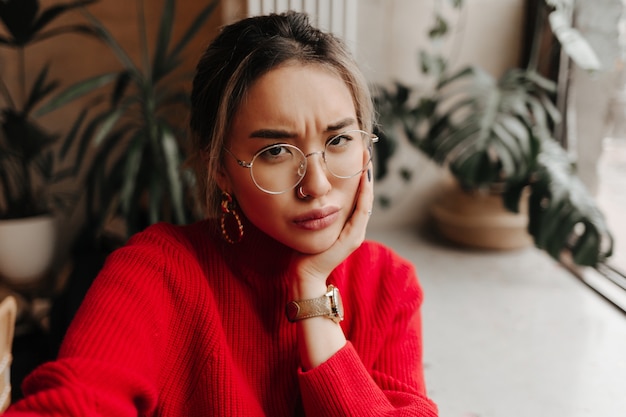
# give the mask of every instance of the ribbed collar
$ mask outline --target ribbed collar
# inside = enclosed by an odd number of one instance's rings
[[[219,219],[208,219],[207,223],[216,246],[233,272],[242,279],[256,287],[259,283],[266,285],[271,282],[278,284],[283,283],[288,277],[288,269],[294,250],[277,241],[260,230],[255,226],[244,216],[240,215],[243,226],[243,237],[241,241],[233,244],[228,242],[222,237]],[[265,282],[258,282],[260,277]]]

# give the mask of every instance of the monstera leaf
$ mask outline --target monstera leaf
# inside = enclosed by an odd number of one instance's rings
[[[555,88],[552,83],[536,74],[516,69],[509,71],[498,81],[482,70],[471,67],[462,70],[452,76],[441,81],[434,97],[435,107],[427,136],[419,136],[414,125],[408,124],[405,131],[410,140],[436,162],[448,167],[464,188],[487,188],[496,183],[503,183],[510,187],[525,182],[534,170],[540,146],[540,136],[549,130],[549,123],[559,117],[548,95]]]
[[[564,250],[570,251],[574,262],[579,265],[594,266],[603,261],[611,255],[613,246],[613,239],[608,230],[604,217],[595,204],[593,198],[575,172],[574,166],[565,150],[551,139],[546,138],[542,143],[542,150],[538,159],[538,168],[530,185],[531,193],[529,201],[529,232],[534,238],[536,246],[546,251],[557,260]]]
[[[567,153],[551,136],[551,125],[559,121],[560,116],[550,98],[555,85],[532,71],[518,69],[510,70],[498,82],[487,74],[474,68],[467,68],[442,81],[433,97],[435,108],[431,118],[428,134],[422,136],[413,124],[405,122],[406,134],[415,145],[435,161],[449,169],[463,187],[467,189],[487,188],[500,190],[505,207],[517,213],[524,188],[530,188],[528,229],[537,247],[545,250],[557,260],[567,251],[578,265],[595,266],[611,255],[613,241],[603,217],[594,200],[576,174],[575,169]]]

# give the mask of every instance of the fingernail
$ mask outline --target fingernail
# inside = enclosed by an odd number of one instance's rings
[[[369,182],[371,182],[371,168],[368,168],[367,173],[367,177]]]

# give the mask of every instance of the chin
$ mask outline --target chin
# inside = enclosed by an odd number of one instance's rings
[[[339,234],[337,233],[332,233],[332,235],[322,236],[306,236],[296,241],[287,242],[286,244],[295,250],[304,254],[313,255],[321,253],[327,250],[337,241]]]
[[[302,247],[293,247],[293,249],[303,254],[310,255],[315,255],[323,252],[329,249],[332,245],[333,244],[329,244],[324,246],[313,246],[309,244],[306,245]]]

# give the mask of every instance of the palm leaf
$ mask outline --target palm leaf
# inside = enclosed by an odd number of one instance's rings
[[[152,68],[153,68],[153,81],[155,82],[160,79],[165,72],[166,62],[168,50],[169,49],[175,12],[175,0],[165,0],[158,31],[154,57]]]
[[[35,0],[6,0],[0,2],[0,19],[3,23],[12,37],[7,44],[14,46],[20,46],[26,44],[32,35],[33,31],[31,29],[39,10],[39,2]]]
[[[76,1],[72,3],[51,6],[42,12],[39,17],[31,26],[31,31],[34,33],[38,33],[46,26],[51,22],[57,18],[70,10],[86,6],[94,3],[98,0],[82,0],[80,1]]]
[[[56,110],[71,102],[96,90],[111,82],[116,77],[117,73],[109,73],[96,76],[86,80],[77,83],[66,88],[34,112],[35,117],[39,117]]]
[[[29,41],[31,43],[35,43],[39,42],[64,34],[68,34],[70,33],[86,35],[97,37],[99,33],[92,27],[88,25],[82,24],[77,24],[75,25],[69,25],[55,28],[48,30],[45,32],[35,34]]]
[[[73,146],[78,136],[79,130],[83,123],[86,117],[88,112],[88,108],[83,108],[79,114],[75,121],[72,125],[59,151],[59,156],[62,160],[66,156],[69,151]],[[79,167],[80,165],[76,163],[75,167]],[[82,160],[81,158],[77,160]]]
[[[98,35],[111,49],[122,65],[136,77],[141,78],[141,72],[134,63],[133,61],[111,33],[107,29],[98,19],[86,10],[82,9],[83,13],[90,23],[93,25],[94,29]]]
[[[177,59],[188,44],[195,36],[199,30],[203,27],[207,20],[212,14],[214,10],[219,4],[219,0],[212,0],[211,3],[201,10],[190,26],[187,29],[179,41],[172,50],[170,55],[170,59]]]
[[[24,105],[23,112],[25,114],[29,114],[34,107],[49,94],[56,89],[60,85],[58,81],[52,81],[48,82],[47,78],[49,67],[49,65],[45,65],[39,73],[32,87],[29,95]]]
[[[140,132],[136,132],[136,134],[132,137],[129,145],[125,153],[124,176],[120,197],[120,205],[122,212],[125,216],[129,216],[134,210],[134,205],[133,201],[136,189],[137,179],[142,164],[143,156],[144,138]]]
[[[160,127],[162,148],[165,163],[167,179],[167,183],[175,221],[180,224],[186,223],[186,219],[183,184],[180,171],[181,157],[179,146],[173,133],[169,126],[162,124]]]

